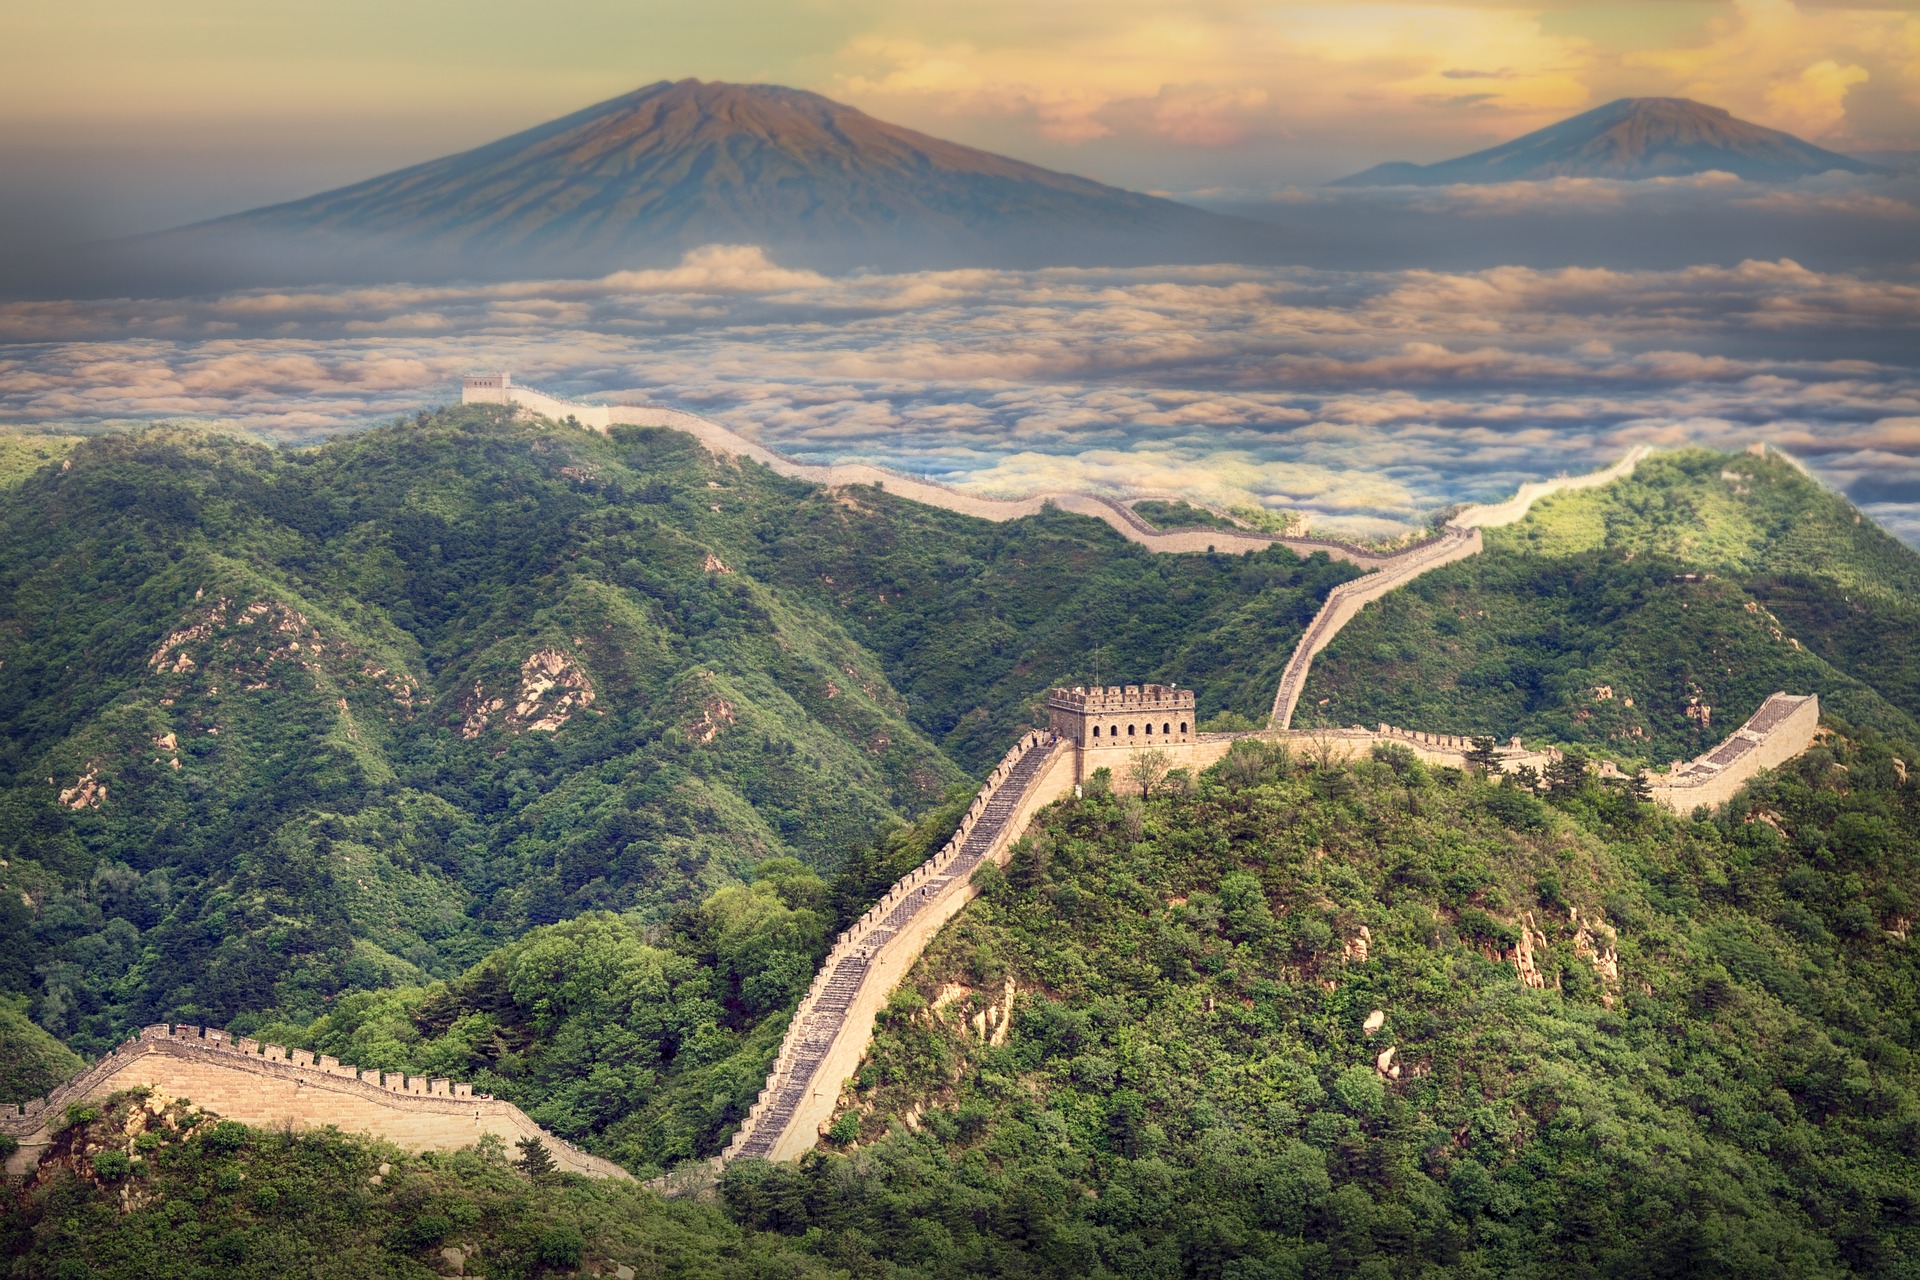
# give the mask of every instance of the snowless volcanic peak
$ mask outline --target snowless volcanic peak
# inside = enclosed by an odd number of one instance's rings
[[[1386,163],[1339,181],[1336,185],[1433,185],[1541,180],[1563,177],[1634,179],[1722,171],[1753,181],[1783,181],[1833,170],[1861,173],[1885,172],[1881,168],[1806,142],[1790,134],[1737,119],[1723,109],[1680,98],[1625,98],[1489,149],[1430,165]]]
[[[610,269],[675,258],[687,248],[715,242],[738,242],[851,255],[850,260],[993,260],[1005,256],[1045,259],[1051,245],[1120,245],[1236,227],[1238,221],[917,133],[813,93],[778,86],[689,81],[657,83],[490,144],[293,202],[243,213],[167,235],[272,236],[336,248],[383,247],[468,266],[508,261],[545,268]]]

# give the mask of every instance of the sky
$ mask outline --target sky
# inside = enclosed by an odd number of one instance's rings
[[[1605,464],[1636,444],[1783,447],[1908,541],[1920,539],[1920,180],[1824,178],[1772,189],[1725,177],[1344,191],[1317,184],[1386,159],[1436,160],[1512,137],[1623,95],[1683,95],[1844,151],[1920,151],[1920,0],[1420,0],[1348,4],[1228,0],[712,0],[708,3],[307,0],[0,1],[0,251],[146,230],[296,196],[485,141],[661,78],[768,81],[809,88],[929,132],[1139,189],[1270,208],[1305,229],[1417,228],[1378,261],[1094,271],[930,271],[828,279],[745,245],[708,245],[674,268],[505,284],[258,289],[187,298],[0,302],[0,421],[50,428],[173,418],[228,423],[284,441],[312,440],[452,398],[461,372],[497,368],[564,395],[661,401],[708,414],[806,459],[865,458],[988,493],[1173,491],[1205,502],[1307,512],[1322,528],[1385,534],[1530,479]]]
[[[0,195],[0,235],[19,241],[131,233],[283,199],[489,140],[661,78],[768,81],[813,89],[912,127],[1143,190],[1246,193],[1329,179],[1388,158],[1431,161],[1503,140],[1623,95],[1688,95],[1839,149],[1920,149],[1920,5],[1913,0],[1399,0],[1395,3],[1301,3],[1295,0],[717,0],[702,4],[640,0],[167,0],[4,0],[0,27],[0,162],[14,179]]]

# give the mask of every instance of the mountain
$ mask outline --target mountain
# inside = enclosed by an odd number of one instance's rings
[[[1315,665],[1301,704],[1330,723],[1407,723],[1459,734],[1516,733],[1659,762],[1694,756],[1774,690],[1818,685],[1824,712],[1863,729],[1920,737],[1920,558],[1780,455],[1678,450],[1655,454],[1625,478],[1601,488],[1553,495],[1513,526],[1488,531],[1485,554],[1435,572],[1379,601],[1340,633]]]
[[[1884,168],[1815,146],[1786,133],[1739,120],[1723,109],[1679,98],[1625,98],[1489,149],[1434,164],[1386,163],[1337,181],[1336,186],[1429,185],[1547,180],[1560,177],[1637,179],[1722,171],[1756,182],[1784,181],[1832,170],[1854,173],[1884,173]]]
[[[1099,773],[1046,811],[902,979],[816,1153],[794,1163],[735,1162],[712,1198],[663,1201],[639,1184],[530,1177],[490,1147],[421,1157],[352,1135],[255,1131],[172,1098],[123,1095],[67,1110],[63,1135],[0,1206],[0,1252],[25,1276],[565,1274],[996,1276],[1906,1276],[1920,1241],[1920,950],[1920,740],[1919,559],[1778,456],[1680,451],[1645,461],[1627,482],[1546,499],[1472,558],[1433,572],[1371,606],[1326,652],[1328,716],[1368,721],[1415,695],[1423,729],[1527,733],[1654,760],[1724,734],[1760,690],[1816,691],[1830,710],[1820,740],[1714,812],[1675,816],[1583,771],[1553,771],[1545,792],[1383,748],[1363,760],[1248,740],[1212,769],[1123,796]],[[676,432],[619,427],[608,436],[468,405],[293,453],[175,429],[43,444],[53,454],[0,484],[0,1052],[21,1059],[10,1087],[30,1090],[90,1054],[146,1021],[190,1020],[332,1053],[372,1069],[468,1078],[639,1174],[715,1152],[742,1116],[829,938],[955,829],[976,777],[1038,709],[1038,691],[1088,666],[1195,685],[1204,715],[1260,709],[1306,618],[1352,567],[1290,554],[1154,556],[1095,521],[1055,511],[997,526],[860,487],[827,492],[706,451]]]
[[[835,494],[712,457],[681,433],[621,429],[611,437],[467,406],[293,454],[174,429],[82,441],[0,493],[0,997],[31,994],[38,1022],[89,1053],[164,1015],[215,1025],[273,1006],[312,1013],[341,989],[452,976],[528,929],[604,909],[657,923],[780,858],[834,876],[887,828],[927,811],[1002,755],[1048,684],[1085,678],[1087,656],[1202,686],[1205,714],[1262,712],[1290,648],[1328,590],[1356,570],[1274,549],[1252,558],[1150,557],[1097,520],[1056,512],[1001,526],[858,489]],[[776,1004],[811,975],[804,964],[767,977],[757,999]]]
[[[0,1235],[19,1275],[181,1280],[210,1273],[345,1280],[449,1273],[447,1249],[469,1275],[885,1276],[898,1278],[1339,1277],[1906,1277],[1919,1243],[1920,955],[1908,939],[1920,862],[1920,789],[1907,775],[1920,743],[1834,735],[1708,819],[1667,815],[1593,782],[1546,797],[1394,753],[1345,764],[1253,749],[1145,801],[1093,783],[1042,813],[1008,865],[918,960],[880,1014],[870,1056],[846,1082],[821,1150],[795,1163],[735,1162],[713,1196],[662,1200],[635,1183],[527,1178],[486,1148],[423,1156],[331,1132],[266,1132],[187,1113],[185,1100],[125,1096],[68,1112],[70,1127],[18,1194],[0,1198]],[[702,978],[723,990],[728,957],[712,963],[608,916],[546,927],[453,983],[346,998],[315,1025],[315,1047],[396,1072],[485,1071],[544,1120],[652,1109],[656,1044],[686,1037],[678,1058],[712,1061],[718,1039]]]
[[[709,243],[754,243],[778,249],[784,261],[839,265],[1086,261],[1191,254],[1254,231],[1250,224],[916,133],[805,90],[690,80],[654,84],[490,144],[309,197],[146,238],[142,243],[153,252],[245,254],[334,271],[405,266],[412,277],[430,273],[498,274],[504,271],[598,272],[677,260],[685,249]]]

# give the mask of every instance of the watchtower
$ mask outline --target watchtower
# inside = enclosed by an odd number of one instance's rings
[[[462,403],[509,403],[511,399],[511,375],[508,371],[489,374],[471,374],[463,377],[462,388]]]
[[[1195,696],[1192,691],[1158,684],[1120,686],[1057,688],[1050,691],[1048,705],[1051,732],[1078,748],[1082,780],[1102,764],[1119,765],[1118,758],[1098,759],[1098,755],[1186,745],[1195,741]]]

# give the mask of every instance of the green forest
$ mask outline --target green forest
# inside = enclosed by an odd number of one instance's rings
[[[1887,732],[1920,737],[1920,558],[1782,457],[1685,450],[1652,455],[1630,476],[1603,487],[1552,496],[1515,525],[1487,531],[1484,553],[1420,577],[1368,607],[1315,662],[1294,724],[1387,723],[1437,732],[1583,744],[1614,759],[1657,766],[1692,757],[1727,736],[1772,692],[1817,693],[1827,713]]]
[[[1245,744],[1198,779],[1176,778],[1147,801],[1099,786],[1052,808],[897,991],[825,1147],[795,1165],[733,1164],[713,1205],[514,1166],[512,1151],[412,1157],[326,1133],[287,1138],[207,1119],[127,1141],[127,1098],[83,1113],[1,1225],[22,1275],[278,1275],[412,1275],[452,1244],[492,1277],[567,1274],[591,1259],[659,1275],[1291,1277],[1913,1275],[1920,1202],[1920,976],[1909,940],[1920,857],[1920,788],[1903,776],[1918,747],[1868,734],[1819,745],[1711,817],[1675,818],[1590,775],[1545,797],[1387,749],[1348,765]],[[605,917],[551,927],[461,980],[427,992],[370,998],[327,1029],[328,1043],[452,1065],[474,1042],[456,1028],[511,1034],[518,970],[542,975],[552,1062],[574,1054],[567,1078],[526,1069],[521,1096],[579,1106],[584,1081],[608,1079],[634,1061],[632,1038],[598,1020],[652,979],[645,1036],[681,1015],[700,1037],[731,962],[693,938],[655,951]],[[728,911],[775,920],[821,909],[820,882],[787,867]]]
[[[1265,1276],[1913,1276],[1920,1237],[1920,977],[1908,941],[1920,889],[1919,559],[1776,455],[1656,454],[1626,482],[1548,500],[1486,547],[1373,603],[1317,661],[1296,721],[1522,737],[1651,767],[1717,743],[1775,689],[1821,695],[1824,739],[1718,812],[1673,816],[1574,768],[1540,792],[1386,750],[1354,763],[1247,742],[1199,777],[1176,770],[1145,799],[1096,783],[1050,809],[897,991],[820,1151],[793,1165],[738,1162],[705,1201],[552,1173],[537,1150],[411,1155],[350,1134],[268,1134],[169,1100],[126,1095],[77,1108],[38,1173],[0,1198],[0,1249],[15,1276],[430,1276],[458,1249],[467,1275]],[[900,501],[880,487],[821,490],[648,428],[589,431],[469,405],[296,451],[172,427],[14,448],[0,488],[0,1099],[35,1097],[144,1023],[176,1019],[322,1051],[366,1067],[463,1078],[643,1178],[717,1152],[739,1124],[832,937],[947,839],[987,771],[1061,682],[1179,681],[1212,727],[1256,724],[1301,630],[1353,565],[1289,553],[1153,556],[1097,521],[1056,511],[998,525]]]
[[[1164,677],[1199,684],[1211,710],[1259,711],[1303,624],[1350,567],[1276,550],[1249,557],[1152,557],[1092,519],[1055,513],[1000,526],[894,500],[878,489],[828,493],[707,452],[676,432],[621,428],[610,436],[468,406],[296,452],[175,428],[89,439],[8,488],[0,531],[0,993],[27,997],[38,1025],[89,1055],[162,1018],[243,1029],[267,1010],[317,1015],[337,992],[454,977],[528,930],[597,911],[636,912],[652,924],[784,857],[829,876],[889,827],[918,817],[999,758],[1053,682]]]

